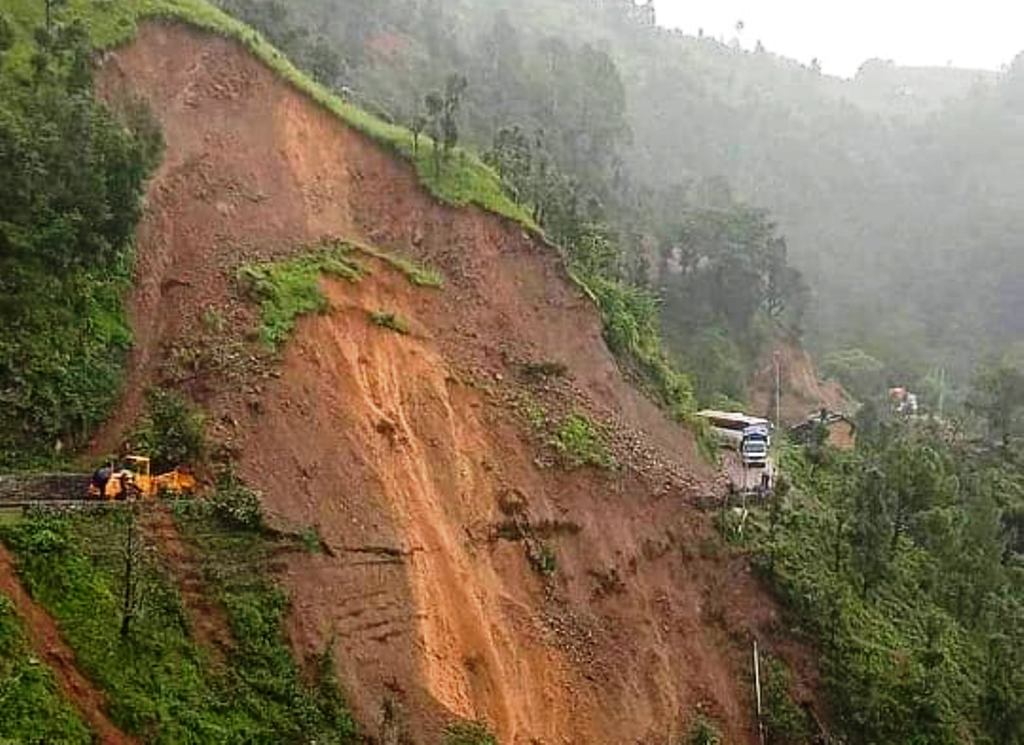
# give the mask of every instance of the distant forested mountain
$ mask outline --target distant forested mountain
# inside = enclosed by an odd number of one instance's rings
[[[745,225],[744,209],[763,209],[799,274],[787,303],[800,311],[787,319],[821,355],[856,348],[881,361],[891,381],[919,381],[941,366],[962,382],[980,358],[1019,343],[1024,331],[1024,209],[1024,57],[1002,74],[951,69],[900,68],[881,60],[868,61],[853,80],[841,80],[770,52],[754,39],[720,40],[657,28],[651,8],[621,0],[278,0],[222,0],[225,6],[260,27],[325,81],[370,107],[408,124],[422,114],[424,96],[455,73],[468,79],[461,112],[462,137],[484,153],[519,137],[519,153],[564,176],[561,189],[581,221],[601,223],[621,251],[620,270],[653,286],[664,298],[663,323],[682,365],[699,374],[709,330],[726,334],[728,348],[713,344],[714,390],[739,396],[737,380],[763,336],[754,322],[737,329],[724,310],[751,302],[742,286],[730,285],[731,298],[712,298],[725,308],[691,307],[675,256],[693,237],[693,226],[724,210]],[[730,239],[749,247],[758,243],[760,226],[748,235],[705,234],[694,267],[725,249],[706,243]],[[552,189],[529,192],[505,158],[496,163],[529,201],[551,202]]]

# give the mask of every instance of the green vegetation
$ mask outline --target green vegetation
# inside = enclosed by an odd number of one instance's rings
[[[203,416],[175,392],[157,388],[149,391],[147,395],[147,410],[132,439],[133,443],[140,453],[150,456],[154,475],[182,466],[197,466],[203,461],[206,450]]]
[[[264,525],[260,496],[238,479],[232,471],[227,470],[219,474],[216,491],[210,502],[215,516],[227,527],[244,531],[260,531]]]
[[[520,413],[532,429],[537,432],[544,431],[548,424],[548,413],[545,407],[540,403],[530,397],[525,400],[520,404],[519,409]]]
[[[131,340],[121,301],[130,279],[130,247],[145,176],[160,158],[160,134],[145,110],[135,105],[113,113],[97,102],[91,92],[90,48],[82,26],[62,23],[51,32],[33,30],[42,20],[43,3],[22,1],[5,4],[8,51],[0,54],[0,253],[0,468],[39,465],[79,446],[106,416],[118,393],[122,363]]]
[[[244,265],[236,274],[244,295],[261,305],[260,339],[271,349],[279,350],[290,336],[299,317],[306,314],[326,312],[328,302],[320,287],[321,276],[326,275],[356,282],[369,273],[368,268],[354,258],[354,253],[362,253],[382,261],[403,274],[414,287],[439,288],[443,286],[443,276],[436,270],[364,244],[344,241],[325,241],[318,247],[302,255],[277,261]],[[404,334],[409,333],[405,322],[393,315],[381,312],[372,315],[373,323]]]
[[[299,317],[305,314],[326,312],[329,304],[320,287],[321,275],[337,277],[353,282],[358,281],[365,273],[365,269],[351,258],[350,252],[345,246],[334,246],[319,249],[297,257],[270,263],[245,265],[238,271],[237,278],[246,295],[261,305],[261,321],[260,338],[270,348],[279,349],[291,334]]]
[[[566,467],[571,468],[590,466],[607,469],[616,468],[616,463],[608,448],[605,435],[588,417],[580,413],[573,413],[566,417],[556,429],[550,444],[559,454]]]
[[[613,352],[638,374],[640,383],[679,420],[686,420],[697,410],[692,380],[673,365],[664,349],[660,331],[659,302],[654,294],[640,287],[596,274],[589,277],[578,275],[577,279],[595,301],[602,313],[605,338]]]
[[[3,527],[2,538],[16,554],[21,578],[35,598],[56,618],[83,671],[110,696],[112,719],[126,730],[155,743],[200,742],[356,742],[354,725],[338,693],[331,665],[321,659],[310,682],[301,675],[289,653],[283,626],[288,600],[270,577],[270,554],[281,550],[258,532],[233,528],[219,521],[203,503],[184,503],[177,519],[186,540],[201,555],[206,588],[226,612],[232,643],[221,662],[191,634],[189,618],[170,576],[158,565],[152,544],[145,546],[135,567],[137,606],[128,637],[121,636],[122,604],[126,581],[124,543],[130,515],[127,509],[100,510],[72,515],[37,513],[19,524]]]
[[[791,684],[791,675],[783,662],[774,656],[765,655],[761,661],[764,725],[768,745],[812,745],[816,742],[811,721],[807,713],[794,702],[790,694]]]
[[[707,718],[703,715],[699,715],[692,725],[689,733],[684,741],[683,745],[722,745],[724,741],[720,732],[716,726]]]
[[[527,558],[534,571],[543,576],[548,577],[555,574],[557,570],[557,556],[554,550],[550,544],[544,541],[530,541],[527,546]]]
[[[731,514],[725,517],[726,533],[746,546],[805,630],[819,640],[825,679],[839,733],[849,742],[1008,743],[1024,739],[1024,530],[1024,469],[1014,449],[979,447],[936,426],[882,420],[870,433],[862,431],[856,452],[842,453],[825,448],[785,450],[782,466],[792,489],[782,488],[775,502],[749,519],[741,537],[729,528]],[[766,674],[769,720],[792,735],[786,742],[809,742],[806,716],[786,698],[786,674],[769,661]]]
[[[393,268],[405,275],[409,282],[418,287],[433,288],[441,288],[444,284],[444,277],[436,268],[423,266],[410,260],[361,243],[353,242],[343,242],[342,245],[378,259],[388,264]]]
[[[446,727],[444,733],[443,745],[498,745],[498,740],[489,730],[486,725],[480,722],[461,722],[452,724]]]
[[[34,656],[26,638],[24,630],[11,601],[0,593],[0,713],[0,742],[20,743],[24,742],[79,743],[86,745],[92,742],[92,736],[78,716],[63,699],[51,672]]]
[[[396,314],[383,311],[370,312],[370,319],[373,324],[379,327],[391,330],[401,335],[408,335],[410,332],[407,322]]]
[[[494,173],[467,151],[455,150],[444,169],[436,172],[432,158],[425,148],[414,146],[413,134],[408,129],[385,121],[330,92],[297,68],[277,49],[258,32],[202,0],[126,0],[122,2],[97,2],[93,0],[70,0],[64,18],[80,18],[87,28],[93,45],[102,50],[128,42],[135,34],[139,22],[148,18],[176,20],[238,41],[283,79],[362,133],[412,162],[424,186],[440,200],[457,205],[474,204],[532,228],[533,223],[529,215],[505,196]],[[28,5],[28,0],[18,0],[21,4]]]

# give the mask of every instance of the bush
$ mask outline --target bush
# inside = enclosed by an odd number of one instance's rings
[[[410,333],[408,325],[398,314],[381,311],[370,313],[370,318],[372,323],[379,327],[391,330],[402,335],[407,335]]]
[[[245,530],[258,531],[263,527],[263,516],[260,495],[246,486],[231,473],[227,472],[218,479],[217,489],[212,500],[215,514],[226,526]]]
[[[350,250],[344,243],[319,247],[306,254],[283,261],[244,265],[237,273],[237,280],[244,294],[261,305],[261,339],[270,349],[277,350],[290,336],[298,319],[304,315],[324,312],[327,308],[327,300],[320,288],[321,276],[326,275],[357,282],[365,273],[364,268],[350,256]]]
[[[684,745],[721,745],[724,741],[720,732],[714,724],[703,715],[699,715],[691,727],[688,735],[684,741]]]
[[[90,91],[88,50],[79,25],[70,24],[53,40],[48,54],[40,52],[22,16],[28,3],[3,3],[5,12],[0,20],[0,102],[0,186],[0,284],[0,468],[49,465],[60,452],[69,452],[84,444],[117,399],[125,356],[132,343],[122,300],[131,282],[131,245],[146,177],[160,153],[153,133],[136,131],[140,118],[121,122]],[[29,69],[23,62],[31,58],[41,63]],[[12,45],[11,53],[3,55],[3,48]]]
[[[771,656],[765,656],[762,661],[763,676],[764,714],[768,745],[809,745],[812,741],[812,730],[807,713],[793,701],[790,694],[791,675],[783,662]]]
[[[576,468],[588,465],[608,469],[614,468],[616,464],[606,445],[604,437],[590,419],[578,412],[568,416],[559,427],[550,443],[561,456],[566,466],[570,468]]]
[[[557,557],[552,547],[547,542],[541,542],[537,545],[532,545],[528,546],[527,556],[531,566],[537,573],[543,576],[550,576],[554,574],[557,569]]]
[[[202,462],[205,452],[204,418],[181,396],[175,392],[157,388],[147,394],[147,413],[133,439],[151,458],[154,472],[159,473],[184,465],[196,465]]]
[[[447,726],[444,732],[443,745],[498,745],[498,740],[482,722],[460,722]]]

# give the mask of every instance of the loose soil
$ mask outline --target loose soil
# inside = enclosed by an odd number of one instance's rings
[[[210,433],[235,457],[244,479],[260,490],[273,523],[291,530],[315,527],[329,551],[283,558],[280,574],[294,602],[288,628],[300,660],[334,643],[338,672],[359,720],[371,736],[404,728],[415,742],[436,743],[444,724],[458,718],[486,720],[504,743],[662,743],[681,736],[699,710],[720,721],[727,743],[757,742],[748,672],[750,639],[784,656],[796,669],[798,695],[816,705],[815,656],[791,639],[775,605],[739,557],[730,556],[693,502],[720,487],[689,433],[669,420],[624,377],[602,340],[600,319],[593,305],[571,284],[556,254],[514,225],[478,210],[440,206],[422,191],[411,169],[280,80],[233,41],[155,22],[104,61],[99,83],[108,100],[145,99],[165,128],[166,160],[152,181],[137,238],[139,266],[130,308],[136,339],[125,399],[97,440],[96,453],[115,448],[138,414],[146,385],[169,381],[188,391],[210,411]],[[372,275],[358,284],[324,281],[329,311],[302,320],[277,365],[267,366],[245,335],[256,323],[252,308],[239,299],[232,278],[241,262],[293,255],[327,236],[361,241],[432,264],[447,277],[443,290],[413,288],[402,275],[371,261]],[[522,412],[529,405],[553,418],[579,409],[609,428],[618,470],[557,468],[542,434],[531,431]],[[562,526],[544,533],[558,565],[548,577],[533,570],[523,541],[502,539],[496,528],[511,512],[530,525]],[[236,349],[183,377],[172,363],[182,349]],[[408,336],[379,328],[369,318],[376,311],[394,312],[410,323]],[[527,381],[524,363],[564,364],[566,375]],[[211,312],[226,322],[218,339],[206,337]]]
[[[13,602],[16,612],[21,618],[31,645],[40,659],[50,667],[64,696],[78,711],[100,742],[114,745],[138,742],[133,738],[128,736],[110,721],[105,713],[106,697],[77,669],[74,653],[64,641],[54,620],[43,608],[32,600],[17,578],[14,559],[4,546],[0,545],[0,593],[6,596]]]
[[[776,358],[781,368],[781,421],[786,426],[792,426],[803,422],[811,415],[817,413],[823,408],[833,412],[853,414],[854,402],[838,382],[822,380],[810,354],[792,339],[778,339],[763,356],[751,382],[749,393],[752,412],[775,420]]]

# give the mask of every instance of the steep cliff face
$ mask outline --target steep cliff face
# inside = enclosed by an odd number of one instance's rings
[[[138,238],[139,268],[131,309],[137,339],[125,401],[99,438],[98,449],[116,442],[141,407],[140,391],[157,380],[187,388],[209,411],[213,434],[235,457],[242,476],[262,493],[266,510],[280,526],[317,528],[325,552],[282,560],[281,575],[292,599],[291,636],[297,652],[310,655],[333,643],[339,675],[366,731],[385,740],[404,731],[416,742],[435,743],[444,724],[458,718],[485,720],[503,743],[660,742],[682,734],[699,709],[720,721],[728,742],[756,742],[746,669],[748,641],[754,635],[796,666],[800,698],[813,699],[815,673],[808,656],[785,638],[776,608],[740,558],[729,557],[692,501],[714,490],[713,472],[697,457],[692,436],[669,420],[625,379],[602,341],[600,320],[591,303],[570,283],[555,253],[508,222],[479,211],[439,205],[422,192],[411,169],[285,83],[233,42],[174,25],[149,24],[131,45],[106,55],[100,85],[109,101],[143,98],[164,126],[167,156],[152,184]],[[358,285],[324,279],[328,312],[303,319],[275,365],[254,358],[244,332],[255,324],[254,311],[237,293],[233,279],[241,263],[296,255],[326,237],[372,244],[435,265],[447,278],[443,289],[416,288],[380,261]],[[562,469],[528,420],[556,421],[578,410],[607,425],[617,469]],[[177,375],[181,350],[190,348],[212,366],[211,374]],[[369,315],[380,310],[408,320],[408,335],[374,325]],[[523,371],[536,362],[563,365],[566,374],[537,379]],[[538,551],[555,558],[554,572],[536,572]]]

